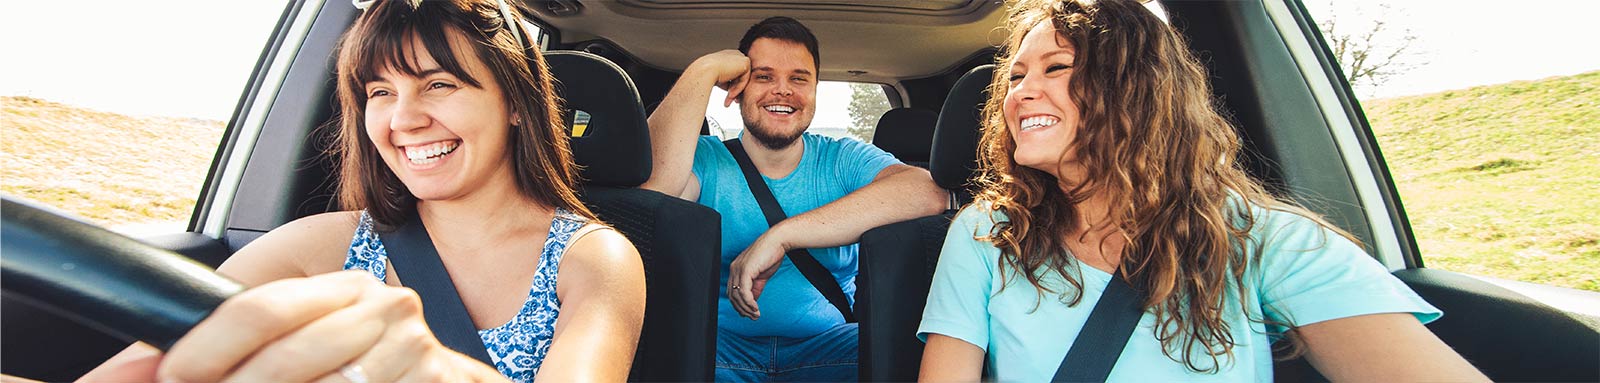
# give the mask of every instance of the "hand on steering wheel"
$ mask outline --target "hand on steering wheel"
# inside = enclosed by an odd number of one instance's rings
[[[420,300],[411,289],[387,286],[361,271],[347,271],[302,278],[280,280],[249,289],[225,301],[217,310],[175,343],[162,359],[157,374],[161,381],[207,382],[224,381],[475,381],[487,379],[504,380],[497,371],[441,345],[424,323]]]

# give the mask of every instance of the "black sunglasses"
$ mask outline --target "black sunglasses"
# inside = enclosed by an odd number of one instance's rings
[[[513,14],[509,5],[505,0],[496,0],[502,17],[503,23],[512,35],[519,50],[526,50],[525,42],[530,45],[532,42],[524,39],[519,26],[521,20],[512,16]],[[365,12],[372,4],[379,0],[352,0],[352,6]]]

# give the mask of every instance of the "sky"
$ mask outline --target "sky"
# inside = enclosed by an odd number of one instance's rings
[[[1594,39],[1600,36],[1600,24],[1593,19],[1600,14],[1600,0],[1532,0],[1512,1],[1490,0],[1344,0],[1336,2],[1328,0],[1303,0],[1315,19],[1323,19],[1331,12],[1339,12],[1336,16],[1341,22],[1348,20],[1354,25],[1367,25],[1374,16],[1383,16],[1397,32],[1408,30],[1418,39],[1413,46],[1418,52],[1409,61],[1418,66],[1378,88],[1358,92],[1366,96],[1379,98],[1426,93],[1520,80],[1528,80],[1600,70],[1600,49],[1596,49]]]
[[[21,95],[130,115],[185,117],[224,120],[229,116],[286,2],[282,0],[157,0],[123,1],[93,0],[63,1],[26,0],[0,2],[0,95]],[[1380,14],[1397,30],[1410,30],[1416,37],[1415,69],[1377,88],[1360,91],[1364,97],[1390,97],[1600,70],[1600,49],[1592,49],[1592,39],[1600,36],[1600,24],[1590,19],[1600,14],[1600,0],[1343,0],[1335,8],[1329,0],[1304,0],[1317,19],[1329,11],[1340,12],[1340,19],[1358,23]],[[819,108],[843,111],[849,96],[847,87],[823,85],[818,97]],[[847,115],[820,112],[813,126],[848,126]],[[736,114],[716,110],[711,114],[726,124],[737,123]]]
[[[226,120],[232,113],[273,28],[288,3],[284,0],[146,0],[124,1],[94,0],[19,0],[0,2],[0,71],[0,96],[27,96],[84,107],[132,115],[182,117]]]

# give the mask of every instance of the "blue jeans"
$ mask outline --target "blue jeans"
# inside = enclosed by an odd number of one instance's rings
[[[730,333],[719,328],[717,340],[715,378],[719,382],[853,382],[858,380],[858,360],[859,326],[854,323],[845,323],[808,338],[764,337],[748,337]]]

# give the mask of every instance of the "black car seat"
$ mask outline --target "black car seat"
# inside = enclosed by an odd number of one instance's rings
[[[648,129],[644,110],[634,84],[622,69],[608,60],[587,52],[553,51],[544,54],[556,82],[556,91],[564,100],[564,112],[570,128],[576,110],[590,115],[587,133],[570,141],[582,180],[580,199],[602,220],[621,231],[641,253],[646,276],[647,302],[643,327],[629,379],[633,381],[710,381],[713,377],[720,229],[720,215],[708,207],[653,191],[635,188],[648,179],[652,165]]]
[[[879,119],[872,139],[872,143],[907,164],[927,169],[929,160],[934,127],[939,114],[930,110],[907,108],[895,108],[884,113]]]
[[[956,82],[939,113],[931,147],[929,169],[935,182],[951,194],[951,207],[941,214],[878,227],[864,233],[859,244],[860,268],[857,280],[856,309],[860,324],[859,378],[863,381],[916,381],[924,345],[916,337],[933,274],[946,232],[958,208],[973,200],[968,182],[977,170],[976,156],[981,112],[994,69],[994,65],[983,65],[969,71]]]

